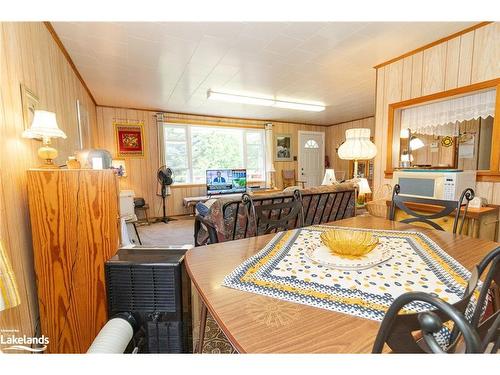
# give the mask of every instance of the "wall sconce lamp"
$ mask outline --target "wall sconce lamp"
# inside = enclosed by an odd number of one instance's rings
[[[409,142],[410,147],[409,147],[411,151],[417,150],[425,146],[425,145],[421,139],[415,136],[411,136],[410,139],[410,144]]]

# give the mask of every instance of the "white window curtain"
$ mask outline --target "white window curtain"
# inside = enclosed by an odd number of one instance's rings
[[[401,129],[409,129],[413,133],[428,135],[443,136],[459,136],[459,122],[473,119],[484,118],[495,115],[496,90],[494,89],[469,95],[419,106],[408,108],[402,110],[401,125]]]
[[[265,131],[266,153],[265,157],[266,163],[266,188],[271,188],[271,175],[273,168],[273,127],[272,123],[267,123],[265,126]]]

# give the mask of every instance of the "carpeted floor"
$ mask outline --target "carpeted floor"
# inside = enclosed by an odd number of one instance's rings
[[[142,225],[138,226],[138,229],[143,245],[175,245],[194,244],[194,219],[189,216],[181,217],[177,220],[166,223],[161,222],[153,223],[149,225]]]
[[[161,222],[138,226],[138,231],[143,245],[177,245],[194,244],[194,218],[190,216],[185,216],[166,224]],[[227,354],[236,352],[223,333],[213,318],[208,313],[203,349],[203,353],[220,354]],[[197,309],[194,309],[193,326],[193,346],[195,348],[198,340],[199,324],[199,318]],[[197,295],[193,295],[193,299],[198,298]],[[193,303],[193,306],[198,306],[198,304]]]

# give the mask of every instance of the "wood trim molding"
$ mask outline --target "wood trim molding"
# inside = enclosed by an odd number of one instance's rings
[[[389,104],[388,109],[388,117],[387,146],[385,178],[392,178],[393,168],[392,152],[394,131],[395,111],[407,107],[449,97],[460,95],[464,95],[470,92],[492,88],[496,88],[496,95],[495,114],[500,113],[500,78],[495,79],[432,94],[399,102]],[[493,124],[492,144],[490,162],[490,171],[477,171],[477,181],[500,182],[500,143],[494,141],[500,139],[500,116],[495,116]]]
[[[98,107],[106,108],[119,109],[126,109],[131,110],[151,112],[162,113],[168,115],[178,115],[198,117],[212,118],[217,119],[226,119],[231,120],[242,121],[257,122],[258,124],[273,123],[291,124],[313,126],[328,127],[332,125],[327,124],[320,124],[301,122],[280,120],[266,119],[245,118],[239,117],[222,116],[202,114],[191,113],[181,112],[171,112],[165,109],[153,108],[122,107],[118,106],[106,105],[100,105],[99,103]]]
[[[490,164],[490,170],[495,171],[500,171],[500,141],[499,143],[500,137],[500,81],[497,86],[496,92],[495,115],[493,126],[492,136],[492,140]]]
[[[476,180],[478,182],[500,182],[500,172],[496,173],[489,171],[477,171]],[[388,171],[387,169],[384,173],[384,178],[387,179],[392,179],[393,175],[393,170]]]
[[[77,68],[66,49],[57,34],[50,22],[46,21],[43,23],[49,32],[63,54],[74,72],[81,83],[89,95],[95,106],[97,106],[97,103],[86,83],[83,79]]]
[[[455,33],[425,45],[416,49],[410,51],[399,56],[379,64],[373,67],[374,69],[378,69],[385,66],[404,58],[427,49],[444,42],[479,28],[487,25],[494,22],[492,21],[484,21],[486,22],[481,22],[477,24]]]
[[[341,125],[347,123],[352,122],[365,120],[371,118],[375,118],[375,115],[370,115],[372,116],[368,116],[351,120],[341,122],[332,124],[331,125],[327,125],[328,127]]]
[[[200,125],[206,126],[219,127],[241,128],[250,129],[264,129],[265,125],[263,124],[250,124],[240,123],[220,122],[216,122],[206,121],[194,119],[177,119],[168,119],[164,121],[165,123],[176,124]]]

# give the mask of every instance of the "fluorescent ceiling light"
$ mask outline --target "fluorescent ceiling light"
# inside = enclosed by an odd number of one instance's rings
[[[324,110],[325,106],[316,104],[312,104],[293,102],[276,100],[268,98],[261,98],[235,94],[216,92],[212,90],[207,90],[207,98],[212,100],[216,100],[239,103],[246,104],[266,106],[271,106],[281,108],[298,110],[319,112]]]
[[[273,99],[259,98],[245,96],[239,95],[216,92],[209,90],[207,94],[208,99],[224,101],[231,102],[246,104],[258,105],[265,106],[273,106],[275,101]]]
[[[318,112],[322,111],[326,108],[325,107],[320,105],[308,104],[292,102],[280,101],[276,100],[274,106],[280,108],[291,109],[309,111],[313,111]]]

